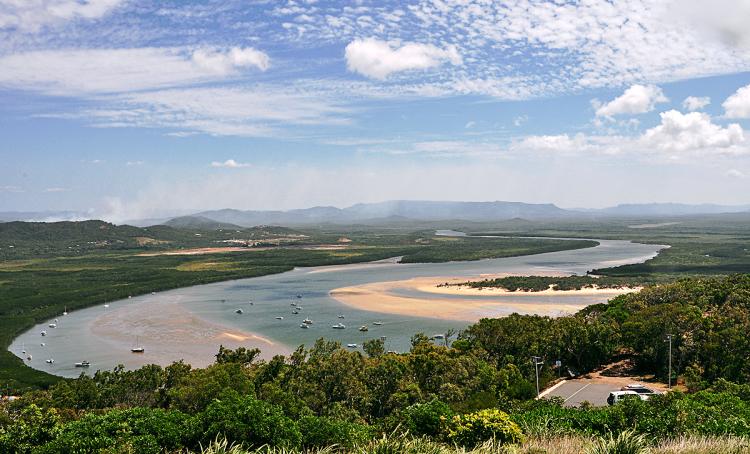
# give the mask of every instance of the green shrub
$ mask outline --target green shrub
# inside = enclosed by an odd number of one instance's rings
[[[508,414],[496,409],[486,409],[473,413],[454,416],[451,422],[451,427],[448,434],[449,439],[455,443],[464,446],[475,446],[484,441],[492,439],[503,444],[515,444],[520,443],[523,439],[523,435],[518,425],[510,419]]]
[[[348,447],[367,442],[370,438],[368,428],[362,425],[345,421],[324,417],[309,416],[299,419],[299,429],[302,435],[302,446],[306,448],[334,446],[333,445]]]
[[[4,427],[0,427],[0,452],[5,453],[26,453],[31,452],[34,447],[42,445],[55,438],[61,429],[60,419],[55,409],[48,410],[44,410],[36,405],[32,404],[22,410],[18,416],[8,425]]]
[[[138,407],[126,410],[112,410],[103,415],[89,414],[64,426],[57,438],[35,452],[50,453],[76,453],[125,452],[137,454],[154,454],[181,449],[192,444],[192,434],[196,431],[192,424],[192,418],[182,412]]]
[[[241,396],[236,393],[229,393],[209,405],[198,417],[203,428],[201,440],[205,445],[219,438],[226,438],[229,443],[239,443],[247,447],[265,445],[287,447],[296,447],[300,445],[302,437],[297,423],[285,416],[281,408],[263,401],[258,400],[251,396]]]
[[[437,399],[426,403],[420,403],[409,406],[402,412],[403,427],[412,434],[418,436],[437,436],[444,431],[446,425],[453,417],[453,412],[447,404]]]

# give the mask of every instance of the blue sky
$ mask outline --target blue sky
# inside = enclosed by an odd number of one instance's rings
[[[750,1],[634,0],[629,2],[540,0],[281,1],[0,0],[0,210],[71,210],[118,221],[212,208],[279,209],[397,199],[467,200],[508,200],[555,203],[565,207],[597,207],[627,202],[750,203],[750,29]]]

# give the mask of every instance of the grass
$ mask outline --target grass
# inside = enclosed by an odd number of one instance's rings
[[[645,439],[629,432],[618,435],[599,439],[594,439],[577,436],[566,436],[539,438],[530,438],[521,445],[514,446],[502,445],[489,441],[474,448],[464,448],[443,444],[428,440],[394,436],[379,438],[367,444],[349,449],[342,449],[336,446],[306,450],[264,447],[248,450],[222,440],[216,441],[199,452],[203,454],[330,454],[336,453],[359,454],[547,454],[624,454],[628,453],[645,454],[741,454],[750,453],[750,439],[736,437],[704,437],[688,436],[675,439],[662,441],[651,444]]]

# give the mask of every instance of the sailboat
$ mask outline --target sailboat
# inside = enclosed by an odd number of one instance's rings
[[[90,362],[85,360],[84,361],[78,362],[77,362],[73,365],[78,368],[86,368],[90,367]]]
[[[25,347],[25,343],[22,343],[22,354],[26,354],[27,353]]]
[[[66,305],[62,314],[64,316],[68,315],[67,307]]]
[[[145,352],[145,348],[139,344],[138,339],[136,336],[136,341],[135,345],[131,348],[131,352],[134,353],[143,353]]]

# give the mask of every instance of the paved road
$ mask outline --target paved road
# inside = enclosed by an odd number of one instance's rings
[[[562,397],[565,401],[565,406],[577,406],[586,401],[596,406],[607,406],[606,400],[610,392],[617,390],[621,387],[615,384],[594,383],[590,380],[580,379],[582,380],[570,380],[565,382],[543,397]]]

